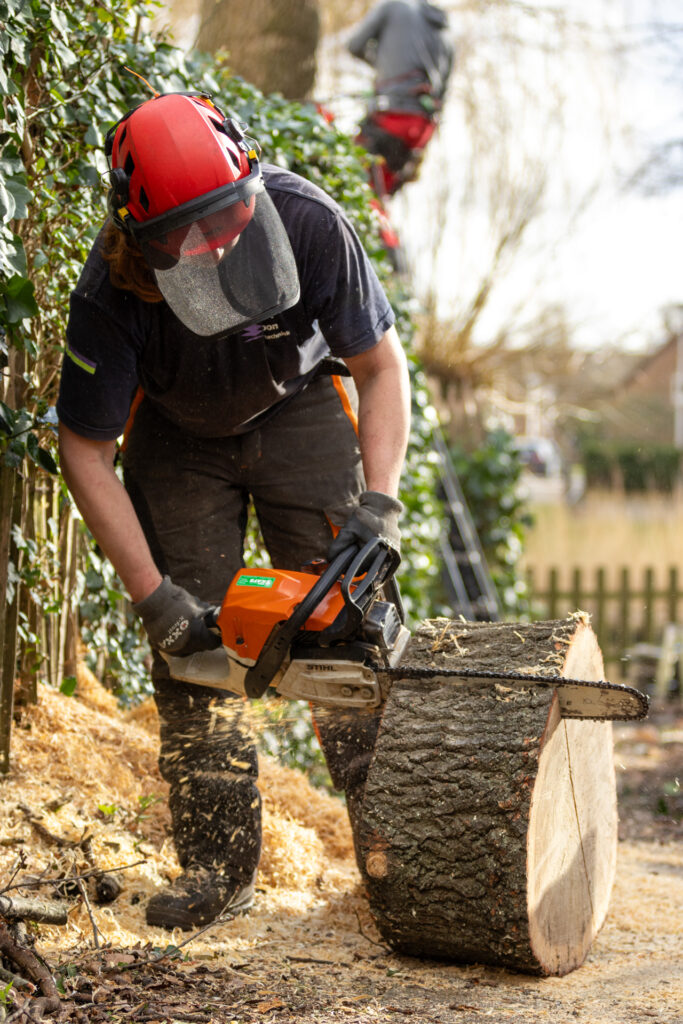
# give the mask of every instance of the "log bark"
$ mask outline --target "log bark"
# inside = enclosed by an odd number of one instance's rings
[[[580,966],[605,918],[615,872],[617,831],[616,791],[610,723],[561,720],[556,690],[539,687],[520,692],[497,684],[483,687],[436,676],[428,680],[395,680],[385,705],[359,809],[352,817],[359,862],[379,932],[395,950],[412,955],[466,962],[484,962],[530,973],[562,975]],[[468,623],[437,619],[423,623],[411,640],[401,664],[438,668],[522,672],[556,678],[603,679],[603,663],[597,641],[589,625],[578,615],[567,620],[532,624]]]

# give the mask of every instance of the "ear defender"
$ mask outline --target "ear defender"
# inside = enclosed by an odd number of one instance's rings
[[[127,219],[130,215],[127,209],[127,205],[129,198],[129,178],[123,168],[114,168],[109,172],[110,188],[107,198],[107,202],[109,213],[117,228],[128,233]]]
[[[133,110],[130,110],[106,132],[104,144],[104,152],[110,167],[108,174],[110,187],[107,197],[107,203],[109,215],[118,229],[130,234],[126,221],[130,215],[127,209],[129,194],[130,179],[124,168],[111,168],[111,160],[115,136],[120,125],[128,119]]]

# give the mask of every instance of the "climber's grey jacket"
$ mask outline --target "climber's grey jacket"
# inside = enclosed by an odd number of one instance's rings
[[[376,72],[375,87],[381,106],[403,110],[424,111],[420,99],[426,85],[436,101],[443,99],[454,58],[453,46],[448,34],[448,19],[443,10],[425,0],[385,0],[375,7],[353,32],[347,43],[350,53],[373,66]]]

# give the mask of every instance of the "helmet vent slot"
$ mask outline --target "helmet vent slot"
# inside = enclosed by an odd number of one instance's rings
[[[135,168],[135,163],[132,156],[129,151],[126,157],[124,164],[124,170],[127,176],[131,177]]]
[[[233,164],[238,172],[240,172],[241,168],[239,160],[236,154],[230,150],[228,152]]]
[[[150,206],[149,199],[143,187],[141,187],[139,193],[139,200],[140,204],[146,212],[148,211]]]

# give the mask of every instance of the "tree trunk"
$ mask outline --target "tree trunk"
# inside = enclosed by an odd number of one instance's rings
[[[356,847],[378,929],[391,947],[409,955],[494,964],[531,973],[564,975],[582,963],[606,915],[615,870],[617,829],[616,794],[610,723],[561,720],[556,691],[537,687],[522,692],[494,684],[487,688],[437,677],[395,681],[387,698],[359,811],[354,812]],[[594,633],[579,616],[568,620],[533,624],[467,623],[439,619],[423,623],[410,642],[402,664],[436,668],[525,672],[556,678],[603,679],[603,661]]]
[[[265,93],[281,92],[286,99],[305,99],[314,84],[316,68],[316,51],[320,34],[320,19],[318,0],[200,0],[200,27],[197,39],[198,48],[212,54],[225,49],[230,68]]]

